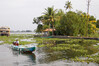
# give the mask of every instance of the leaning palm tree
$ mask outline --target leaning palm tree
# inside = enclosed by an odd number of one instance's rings
[[[47,16],[47,20],[49,23],[49,28],[50,30],[50,25],[52,25],[52,35],[54,35],[54,24],[55,18],[56,10],[54,10],[54,7],[47,7],[49,8],[45,9],[44,15]],[[49,30],[48,33],[49,35]]]
[[[65,10],[69,9],[70,11],[72,8],[71,4],[72,6],[71,1],[66,1],[65,6],[63,6],[67,9]]]

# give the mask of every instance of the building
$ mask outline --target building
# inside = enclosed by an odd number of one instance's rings
[[[9,36],[10,34],[10,28],[8,27],[0,27],[0,35],[3,36],[4,35]]]
[[[48,35],[48,32],[56,31],[56,29],[53,29],[49,28],[51,29],[46,29],[43,31],[44,35]]]

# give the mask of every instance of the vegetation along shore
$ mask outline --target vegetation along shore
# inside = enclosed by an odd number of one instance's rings
[[[9,37],[5,36],[0,36],[0,42],[1,42],[0,44],[12,44],[13,41],[15,41],[15,39],[19,39],[20,43],[20,44],[24,45],[27,44],[31,44],[36,43],[38,48],[39,48],[39,50],[43,49],[43,52],[48,54],[49,58],[48,59],[48,61],[52,60],[50,61],[61,60],[59,59],[63,60],[67,60],[81,62],[88,62],[88,63],[90,62],[99,63],[99,40],[90,40],[86,39],[88,40],[84,39],[74,39],[68,38],[70,39],[51,38],[40,38],[32,37],[35,35],[29,34],[11,34]],[[55,55],[55,59],[54,57]]]
[[[89,62],[87,63],[92,62],[99,63],[99,40],[93,40],[79,39],[65,39],[51,38],[45,39],[47,38],[37,38],[35,39],[38,44],[38,47],[41,48],[46,48],[45,51],[46,52],[52,52],[54,53],[49,55],[53,55],[51,57],[55,55],[57,57],[53,59],[55,60],[60,59],[75,61],[82,62]]]
[[[72,5],[71,1],[66,1],[65,5],[64,8],[65,6],[65,11],[61,9],[55,9],[54,6],[50,7],[47,7],[41,16],[35,17],[33,20],[33,24],[37,24],[37,29],[35,31],[39,34],[41,34],[41,36],[37,36],[42,38],[36,38],[35,40],[37,41],[38,45],[38,47],[42,48],[46,48],[45,51],[46,52],[53,52],[53,54],[47,54],[50,55],[52,56],[50,57],[49,58],[50,61],[50,58],[55,58],[52,60],[62,59],[66,60],[67,58],[67,60],[84,62],[89,62],[87,63],[92,62],[99,63],[99,39],[98,41],[99,35],[99,20],[96,19],[95,16],[89,14],[89,6],[88,4],[87,13],[86,12],[78,11],[80,10],[72,11]],[[93,38],[98,40],[91,40],[89,39],[94,39]],[[88,1],[88,3],[89,5],[90,4],[89,0]],[[87,37],[87,41],[86,39]],[[64,38],[66,39],[63,39]]]
[[[42,15],[37,17],[33,18],[33,24],[37,24],[37,29],[34,31],[39,34],[37,36],[39,37],[33,37],[37,35],[29,34],[11,34],[11,35],[7,37],[8,36],[0,36],[0,44],[10,44],[17,39],[18,39],[20,43],[18,43],[23,45],[27,44],[31,44],[33,43],[37,44],[37,48],[39,49],[35,50],[39,52],[35,54],[39,54],[40,52],[45,53],[46,53],[46,57],[45,55],[42,61],[42,63],[44,59],[47,59],[47,61],[44,61],[44,63],[47,62],[59,60],[68,60],[78,62],[85,62],[89,63],[91,62],[99,64],[99,20],[96,19],[95,16],[91,15],[87,12],[87,13],[77,10],[78,11],[72,11],[73,8],[72,7],[71,1],[67,1],[64,6],[66,10],[65,11],[61,9],[54,9],[54,6],[46,8]],[[98,40],[93,40],[94,37],[96,39]],[[87,38],[91,38],[93,39],[85,39]],[[42,55],[44,55],[43,53]],[[41,36],[38,36],[39,35]],[[64,38],[61,38],[62,37]]]

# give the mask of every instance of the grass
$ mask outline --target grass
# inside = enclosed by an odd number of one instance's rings
[[[24,41],[20,41],[22,39],[26,39],[33,38],[33,35],[29,34],[11,34],[9,37],[5,36],[0,36],[0,41],[3,41],[3,43],[0,43],[1,44],[12,44],[14,40],[15,41],[17,39],[18,39],[21,45],[22,43],[23,45],[26,44],[34,43],[32,42]]]
[[[93,34],[90,34],[87,36],[91,37],[95,37],[99,38],[99,33],[97,32]]]

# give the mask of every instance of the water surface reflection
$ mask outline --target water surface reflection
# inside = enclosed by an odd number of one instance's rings
[[[35,62],[36,58],[36,57],[34,53],[30,53],[26,54],[27,53],[21,53],[17,51],[13,51],[8,45],[0,45],[0,66],[31,66],[36,64],[36,60]]]
[[[95,63],[89,63],[89,64],[85,62],[75,62],[67,60],[62,60],[58,58],[62,57],[60,54],[62,53],[51,51],[52,50],[48,50],[48,48],[37,48],[35,52],[33,53],[24,54],[17,51],[13,51],[9,46],[10,45],[0,45],[0,66],[99,66],[99,64]]]
[[[37,64],[36,63],[35,59],[36,61],[36,57],[34,53],[21,53],[18,51],[16,51],[12,50],[12,53],[15,58],[16,56],[16,60],[13,64],[15,65],[13,66],[29,66]]]
[[[69,53],[68,55],[67,52],[63,51],[65,52],[59,51],[53,51],[47,47],[40,47],[35,51],[37,52],[36,57],[37,55],[37,60],[38,64],[37,62],[36,66],[99,66],[99,64],[90,62],[91,63],[83,62],[77,62],[71,61],[67,58],[69,57],[71,57]],[[66,58],[68,59],[66,60],[67,59],[62,59],[62,58]],[[70,52],[71,54],[73,53],[71,52]]]

